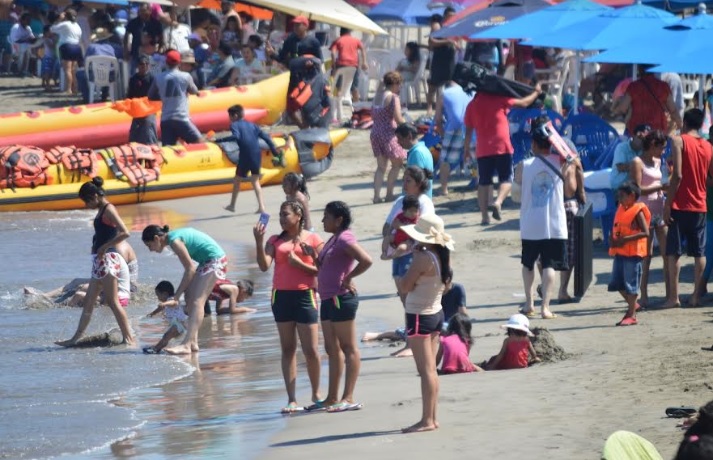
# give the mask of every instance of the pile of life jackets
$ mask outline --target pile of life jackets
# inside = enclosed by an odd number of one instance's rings
[[[50,185],[56,182],[62,183],[63,178],[67,178],[67,174],[61,174],[61,167],[66,172],[71,172],[70,183],[81,182],[96,176],[99,171],[99,158],[103,158],[117,179],[126,181],[135,187],[145,186],[149,182],[159,180],[160,168],[164,161],[160,147],[132,143],[100,150],[80,149],[73,146],[55,147],[47,151],[31,146],[10,146],[0,147],[0,189],[31,188],[41,185]],[[53,165],[57,168],[57,175],[49,174]]]
[[[47,175],[47,169],[50,163],[44,151],[40,148],[29,146],[6,146],[0,148],[0,189],[11,189],[23,187],[29,187],[33,188],[39,185],[44,185],[52,182],[52,177]]]

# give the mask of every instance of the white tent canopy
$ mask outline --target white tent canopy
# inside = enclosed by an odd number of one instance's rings
[[[260,7],[267,8],[286,13],[294,16],[303,15],[312,20],[332,25],[349,28],[353,30],[375,34],[379,35],[386,34],[385,30],[368,18],[358,10],[342,0],[249,0],[250,3]]]

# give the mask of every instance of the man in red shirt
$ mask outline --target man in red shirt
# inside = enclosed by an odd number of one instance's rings
[[[644,124],[648,124],[655,130],[660,130],[665,133],[671,132],[669,125],[669,116],[678,129],[682,124],[681,118],[675,103],[669,86],[651,73],[645,72],[652,66],[640,66],[641,71],[638,79],[629,85],[624,96],[618,101],[613,109],[614,113],[626,114],[630,108],[631,114],[626,124],[628,133],[632,133],[635,127]]]
[[[702,276],[706,261],[705,255],[706,237],[706,183],[713,175],[712,149],[710,144],[700,136],[699,132],[703,124],[705,114],[699,109],[692,109],[685,112],[680,136],[673,137],[671,158],[673,168],[666,200],[663,219],[669,226],[666,245],[666,251],[670,280],[670,295],[663,308],[681,307],[679,296],[680,257],[682,253],[682,240],[687,241],[687,255],[694,257],[694,291],[689,301],[689,306],[698,306],[703,287]]]
[[[510,131],[507,115],[511,107],[525,108],[531,105],[537,98],[541,91],[538,84],[536,88],[529,96],[519,99],[479,92],[466,108],[464,123],[466,127],[464,146],[464,152],[470,152],[471,137],[474,129],[476,136],[476,156],[479,174],[478,201],[482,218],[481,225],[490,225],[490,218],[487,211],[492,211],[493,219],[501,220],[501,205],[511,190],[513,173],[512,155],[514,150],[510,140]],[[492,195],[493,176],[497,173],[499,186],[498,195],[493,204],[488,206]]]
[[[352,98],[354,102],[358,101],[358,92],[359,68],[365,71],[368,69],[365,48],[361,40],[351,35],[351,30],[342,26],[340,30],[340,37],[331,44],[330,48],[332,59],[332,77],[340,67],[355,67],[355,74],[351,88]],[[335,97],[339,100],[344,93],[341,87],[341,81],[337,81],[335,86],[337,90]]]

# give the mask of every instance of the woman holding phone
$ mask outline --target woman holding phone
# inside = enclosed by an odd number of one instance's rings
[[[279,219],[282,233],[270,236],[265,244],[266,226],[262,215],[253,232],[256,241],[257,263],[263,272],[267,271],[274,261],[272,300],[272,310],[277,327],[281,346],[281,366],[288,398],[287,405],[282,409],[282,413],[291,413],[305,409],[312,410],[325,408],[319,394],[320,360],[318,349],[318,309],[316,297],[317,275],[318,271],[315,263],[316,255],[324,247],[320,236],[305,229],[305,210],[299,202],[294,200],[287,200],[281,205]],[[312,389],[312,400],[314,404],[306,408],[300,407],[297,403],[295,394],[296,372],[296,349],[298,335],[306,362],[308,374]]]

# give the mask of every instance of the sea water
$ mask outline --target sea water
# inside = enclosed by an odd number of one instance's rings
[[[87,277],[90,270],[90,250],[94,212],[87,211],[0,214],[0,434],[0,458],[49,458],[61,455],[84,458],[112,458],[138,455],[159,458],[192,455],[205,457],[256,458],[271,434],[285,423],[277,411],[285,400],[279,362],[279,343],[269,307],[270,275],[257,270],[253,245],[224,246],[230,261],[229,278],[250,278],[256,283],[255,296],[244,304],[259,309],[257,314],[207,317],[200,332],[202,352],[190,358],[143,354],[138,347],[63,349],[52,342],[72,337],[80,315],[80,308],[58,307],[23,294],[23,285],[45,290],[56,288],[76,277]],[[137,234],[148,222],[189,225],[188,216],[153,214],[147,204],[119,208],[133,234],[131,241],[139,257],[141,293],[126,310],[141,345],[155,344],[166,328],[162,318],[145,318],[155,306],[152,290],[158,280],[169,279],[177,286],[183,270],[177,258],[168,251],[161,254],[149,254]],[[116,323],[108,307],[96,307],[87,334],[115,329]]]

